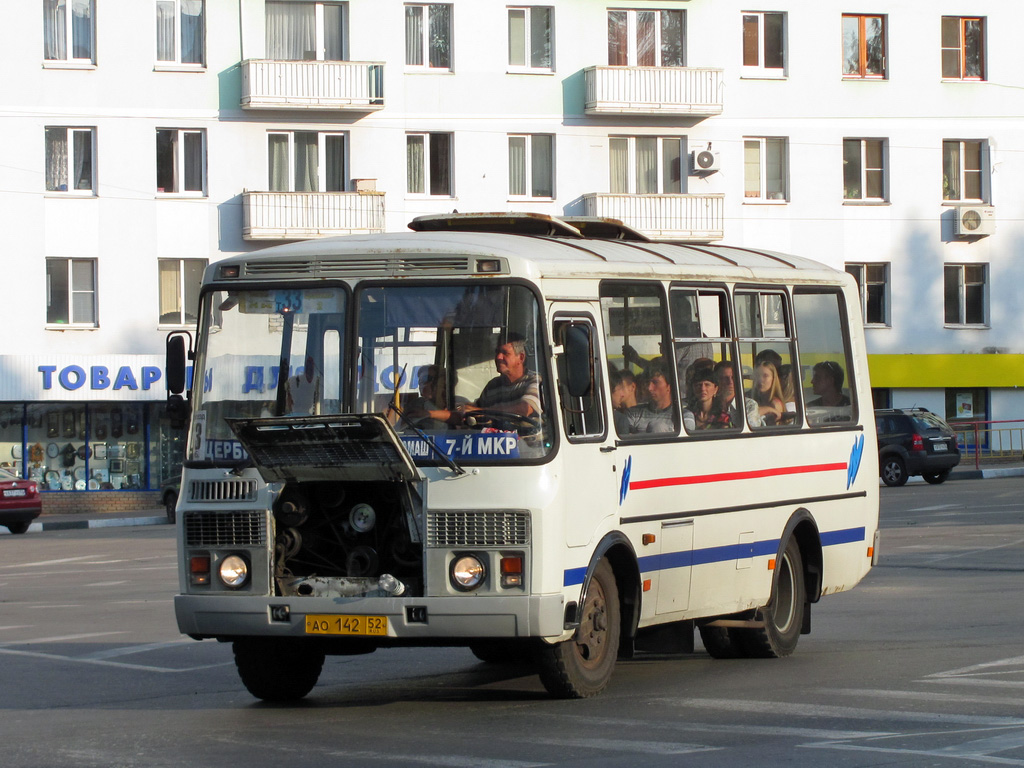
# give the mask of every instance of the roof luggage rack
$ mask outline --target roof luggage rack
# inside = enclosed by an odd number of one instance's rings
[[[421,232],[453,231],[499,233],[566,237],[580,239],[585,237],[578,228],[562,220],[545,214],[527,213],[462,213],[454,212],[450,214],[436,214],[421,216],[412,220],[407,226],[414,231]]]
[[[580,230],[585,238],[592,239],[618,240],[644,242],[652,242],[650,238],[640,232],[617,219],[601,217],[575,216],[562,217],[562,221],[570,224]]]

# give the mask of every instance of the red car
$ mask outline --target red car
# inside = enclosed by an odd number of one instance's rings
[[[0,525],[6,526],[12,534],[26,533],[31,522],[41,514],[42,507],[37,484],[34,480],[23,479],[6,469],[0,468]]]

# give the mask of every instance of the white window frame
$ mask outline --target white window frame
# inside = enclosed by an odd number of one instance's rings
[[[658,60],[655,65],[659,67],[666,66],[662,62],[662,33],[661,14],[665,11],[679,11],[682,15],[682,49],[681,53],[682,61],[681,66],[686,66],[687,52],[687,15],[685,9],[665,8],[650,8],[634,9],[618,7],[611,7],[607,9],[606,20],[611,12],[627,12],[627,18],[627,66],[639,66],[637,45],[638,39],[637,29],[638,25],[637,16],[638,12],[652,12],[656,14],[655,35],[654,47]]]
[[[453,43],[454,31],[454,5],[450,3],[407,3],[402,7],[405,12],[411,8],[419,8],[422,20],[420,38],[418,46],[422,64],[409,63],[408,56],[410,45],[408,26],[406,22],[405,35],[406,59],[405,68],[412,71],[443,72],[453,71],[454,66],[454,47]],[[448,66],[431,66],[430,61],[430,22],[431,8],[437,6],[447,6],[449,15],[447,32],[448,52]]]
[[[186,315],[190,309],[193,315],[198,315],[198,298],[204,272],[209,260],[188,258],[160,258],[158,262],[158,325],[169,327],[195,326],[195,321],[189,322]],[[174,286],[175,295],[173,300],[176,306],[177,320],[168,320],[164,319],[165,300],[164,290],[171,287],[164,284],[164,266],[175,265]],[[187,285],[188,271],[185,266],[199,267],[198,280],[192,285]]]
[[[748,17],[755,17],[757,30],[757,65],[742,64],[742,76],[749,78],[782,78],[786,77],[787,57],[787,44],[788,18],[786,12],[752,11],[742,11],[741,16],[741,33],[745,36]],[[770,16],[778,16],[781,20],[781,31],[782,37],[780,55],[782,59],[782,67],[768,67],[765,63],[767,54],[765,36],[766,29],[765,18]]]
[[[273,130],[267,132],[268,148],[268,191],[293,192],[344,192],[348,190],[349,182],[348,177],[350,141],[348,131],[325,131]],[[317,159],[317,190],[296,190],[295,178],[296,164],[296,147],[295,138],[298,133],[315,133],[317,137],[318,154]],[[274,190],[270,182],[271,172],[269,153],[271,136],[287,136],[287,155],[288,159],[287,180],[287,190]],[[343,143],[342,152],[341,189],[333,190],[327,188],[327,141],[329,137],[340,137]]]
[[[98,328],[97,259],[61,258],[47,258],[46,281],[46,291],[47,327],[56,328]],[[54,262],[64,262],[68,266],[66,270],[68,282],[66,288],[68,304],[67,308],[68,324],[49,321],[49,311],[53,298],[53,290],[49,268],[49,264]],[[88,294],[92,296],[92,318],[87,320],[76,319],[74,314],[75,306],[75,295]],[[91,272],[91,286],[87,289],[74,289],[74,270],[76,264],[88,264]]]
[[[508,194],[510,200],[529,199],[552,200],[555,195],[554,184],[555,136],[551,134],[508,134],[509,176]],[[534,151],[535,139],[543,137],[549,140],[550,153],[547,159],[549,172],[547,180],[551,195],[537,195],[534,186]],[[522,173],[528,190],[523,194],[517,194],[512,191],[513,141],[520,139],[524,140],[523,163]]]
[[[91,68],[95,65],[96,53],[95,0],[86,0],[89,7],[89,36],[89,57],[74,57],[74,0],[65,0],[64,10],[65,18],[62,30],[53,29],[55,36],[59,35],[64,47],[64,56],[48,55],[47,48],[47,34],[51,27],[56,25],[56,19],[51,20],[49,14],[55,13],[58,0],[44,0],[43,4],[44,22],[43,28],[44,40],[44,67],[84,67]],[[52,4],[52,8],[47,7]]]
[[[346,0],[342,2],[332,2],[321,0],[308,0],[297,4],[314,6],[316,56],[315,61],[326,61],[326,6],[338,6],[341,10],[342,19],[341,58],[336,61],[347,61],[349,56],[349,4]],[[267,54],[270,57],[268,49]]]
[[[80,127],[46,126],[44,132],[44,147],[46,169],[45,176],[46,194],[91,197],[96,195],[96,127]],[[51,159],[49,155],[49,132],[63,132],[64,155],[65,155],[63,174],[67,182],[65,189],[50,189],[48,180],[51,176]],[[74,137],[79,134],[87,134],[90,156],[89,185],[87,189],[72,188],[72,180],[76,177],[75,170],[78,160],[75,154],[77,143]]]
[[[875,204],[887,202],[889,192],[888,169],[889,164],[888,151],[888,140],[884,138],[872,137],[848,137],[843,139],[843,163],[846,163],[846,143],[851,142],[859,142],[859,172],[861,191],[860,195],[856,197],[848,196],[848,191],[845,186],[845,167],[843,173],[844,190],[843,197],[844,203],[853,204]],[[868,142],[880,142],[881,167],[868,167],[867,156],[867,148]],[[882,182],[881,196],[874,197],[868,196],[868,172],[880,172]]]
[[[760,203],[783,204],[789,202],[789,162],[788,139],[784,137],[755,137],[747,136],[743,138],[744,144],[744,203]],[[747,187],[747,179],[748,165],[747,152],[751,143],[756,143],[758,147],[758,182],[759,188],[756,195],[751,194]],[[780,169],[782,192],[769,192],[767,188],[769,157],[769,149],[779,154],[778,162]]]
[[[944,264],[943,297],[943,318],[945,327],[964,328],[989,328],[990,267],[988,263],[958,263],[956,264]],[[947,307],[945,291],[947,273],[953,269],[958,269],[958,317],[956,321],[948,320],[947,315]],[[980,286],[982,290],[982,320],[978,322],[969,322],[967,318],[968,286]],[[981,267],[983,276],[981,282],[968,282],[966,275],[967,270]]]
[[[944,180],[943,199],[943,203],[987,203],[990,192],[989,182],[990,178],[989,170],[990,166],[988,141],[981,139],[943,139],[943,177],[945,181],[946,174],[946,143],[958,143],[958,155],[957,182],[960,192],[956,197],[948,196],[945,187],[947,186]],[[967,144],[978,145],[980,170],[976,171],[980,174],[979,186],[981,197],[973,198],[965,196],[967,174],[975,172],[966,168]]]
[[[862,323],[867,327],[890,327],[891,319],[890,313],[891,303],[891,264],[887,262],[846,263],[846,271],[853,276],[857,283],[860,299]],[[868,314],[868,304],[869,286],[882,286],[882,317],[878,319],[869,319]],[[882,279],[878,280],[868,274],[872,271],[876,271],[880,267],[882,271]]]
[[[423,181],[423,192],[415,192],[410,189],[407,166],[407,178],[406,193],[408,197],[417,198],[427,197],[436,199],[451,198],[455,197],[454,182],[454,133],[442,131],[433,131],[429,132],[408,132],[406,135],[407,165],[410,139],[414,137],[421,137],[423,146],[423,165],[420,170]],[[431,185],[430,169],[431,165],[431,142],[429,138],[433,135],[444,135],[448,137],[448,152],[449,156],[448,167],[448,192],[439,194],[430,193]]]
[[[554,69],[554,8],[550,6],[509,6],[507,10],[508,30],[508,72],[545,73],[552,73]],[[534,66],[531,61],[531,54],[533,46],[533,17],[537,11],[542,9],[549,14],[549,26],[547,43],[550,62],[546,65]],[[517,41],[522,47],[524,59],[522,64],[513,63],[513,14],[523,14],[523,40]]]
[[[609,191],[613,194],[656,194],[660,195],[685,193],[687,185],[687,172],[688,162],[686,137],[674,136],[609,136]],[[654,139],[656,143],[657,192],[638,193],[637,175],[638,155],[637,139]],[[666,192],[664,168],[665,157],[664,152],[666,141],[679,141],[680,185],[680,192]],[[612,152],[615,142],[627,141],[627,190],[613,190],[612,166]]]
[[[170,190],[157,188],[157,197],[207,197],[207,152],[206,133],[205,129],[181,128],[156,128],[157,143],[159,144],[159,133],[164,132],[171,132],[173,136],[174,165],[173,172],[176,183],[176,189]],[[201,190],[183,190],[186,167],[185,149],[186,137],[195,136],[200,136],[201,158]],[[156,176],[158,181],[160,176],[160,162],[159,151],[157,151],[156,166]]]
[[[201,62],[182,62],[182,55],[182,3],[190,0],[156,0],[155,9],[162,5],[173,5],[174,21],[174,59],[160,59],[159,30],[159,16],[155,17],[157,24],[157,33],[154,39],[155,67],[156,71],[165,70],[205,70],[207,58],[206,51],[208,34],[207,23],[207,0],[191,0],[200,2],[202,6],[201,18],[202,18]]]

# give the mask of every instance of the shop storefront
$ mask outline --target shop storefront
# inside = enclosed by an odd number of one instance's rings
[[[0,356],[0,464],[38,482],[43,495],[44,510],[141,509],[160,506],[160,490],[179,481],[185,432],[172,428],[165,414],[164,362],[162,356],[138,355],[97,356]]]

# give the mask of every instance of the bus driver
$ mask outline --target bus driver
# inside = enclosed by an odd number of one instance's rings
[[[457,405],[454,416],[460,421],[480,410],[499,411],[518,415],[527,418],[535,418],[541,413],[539,374],[526,369],[526,341],[520,334],[508,334],[504,343],[499,343],[495,351],[495,364],[498,375],[485,385],[475,404]]]

